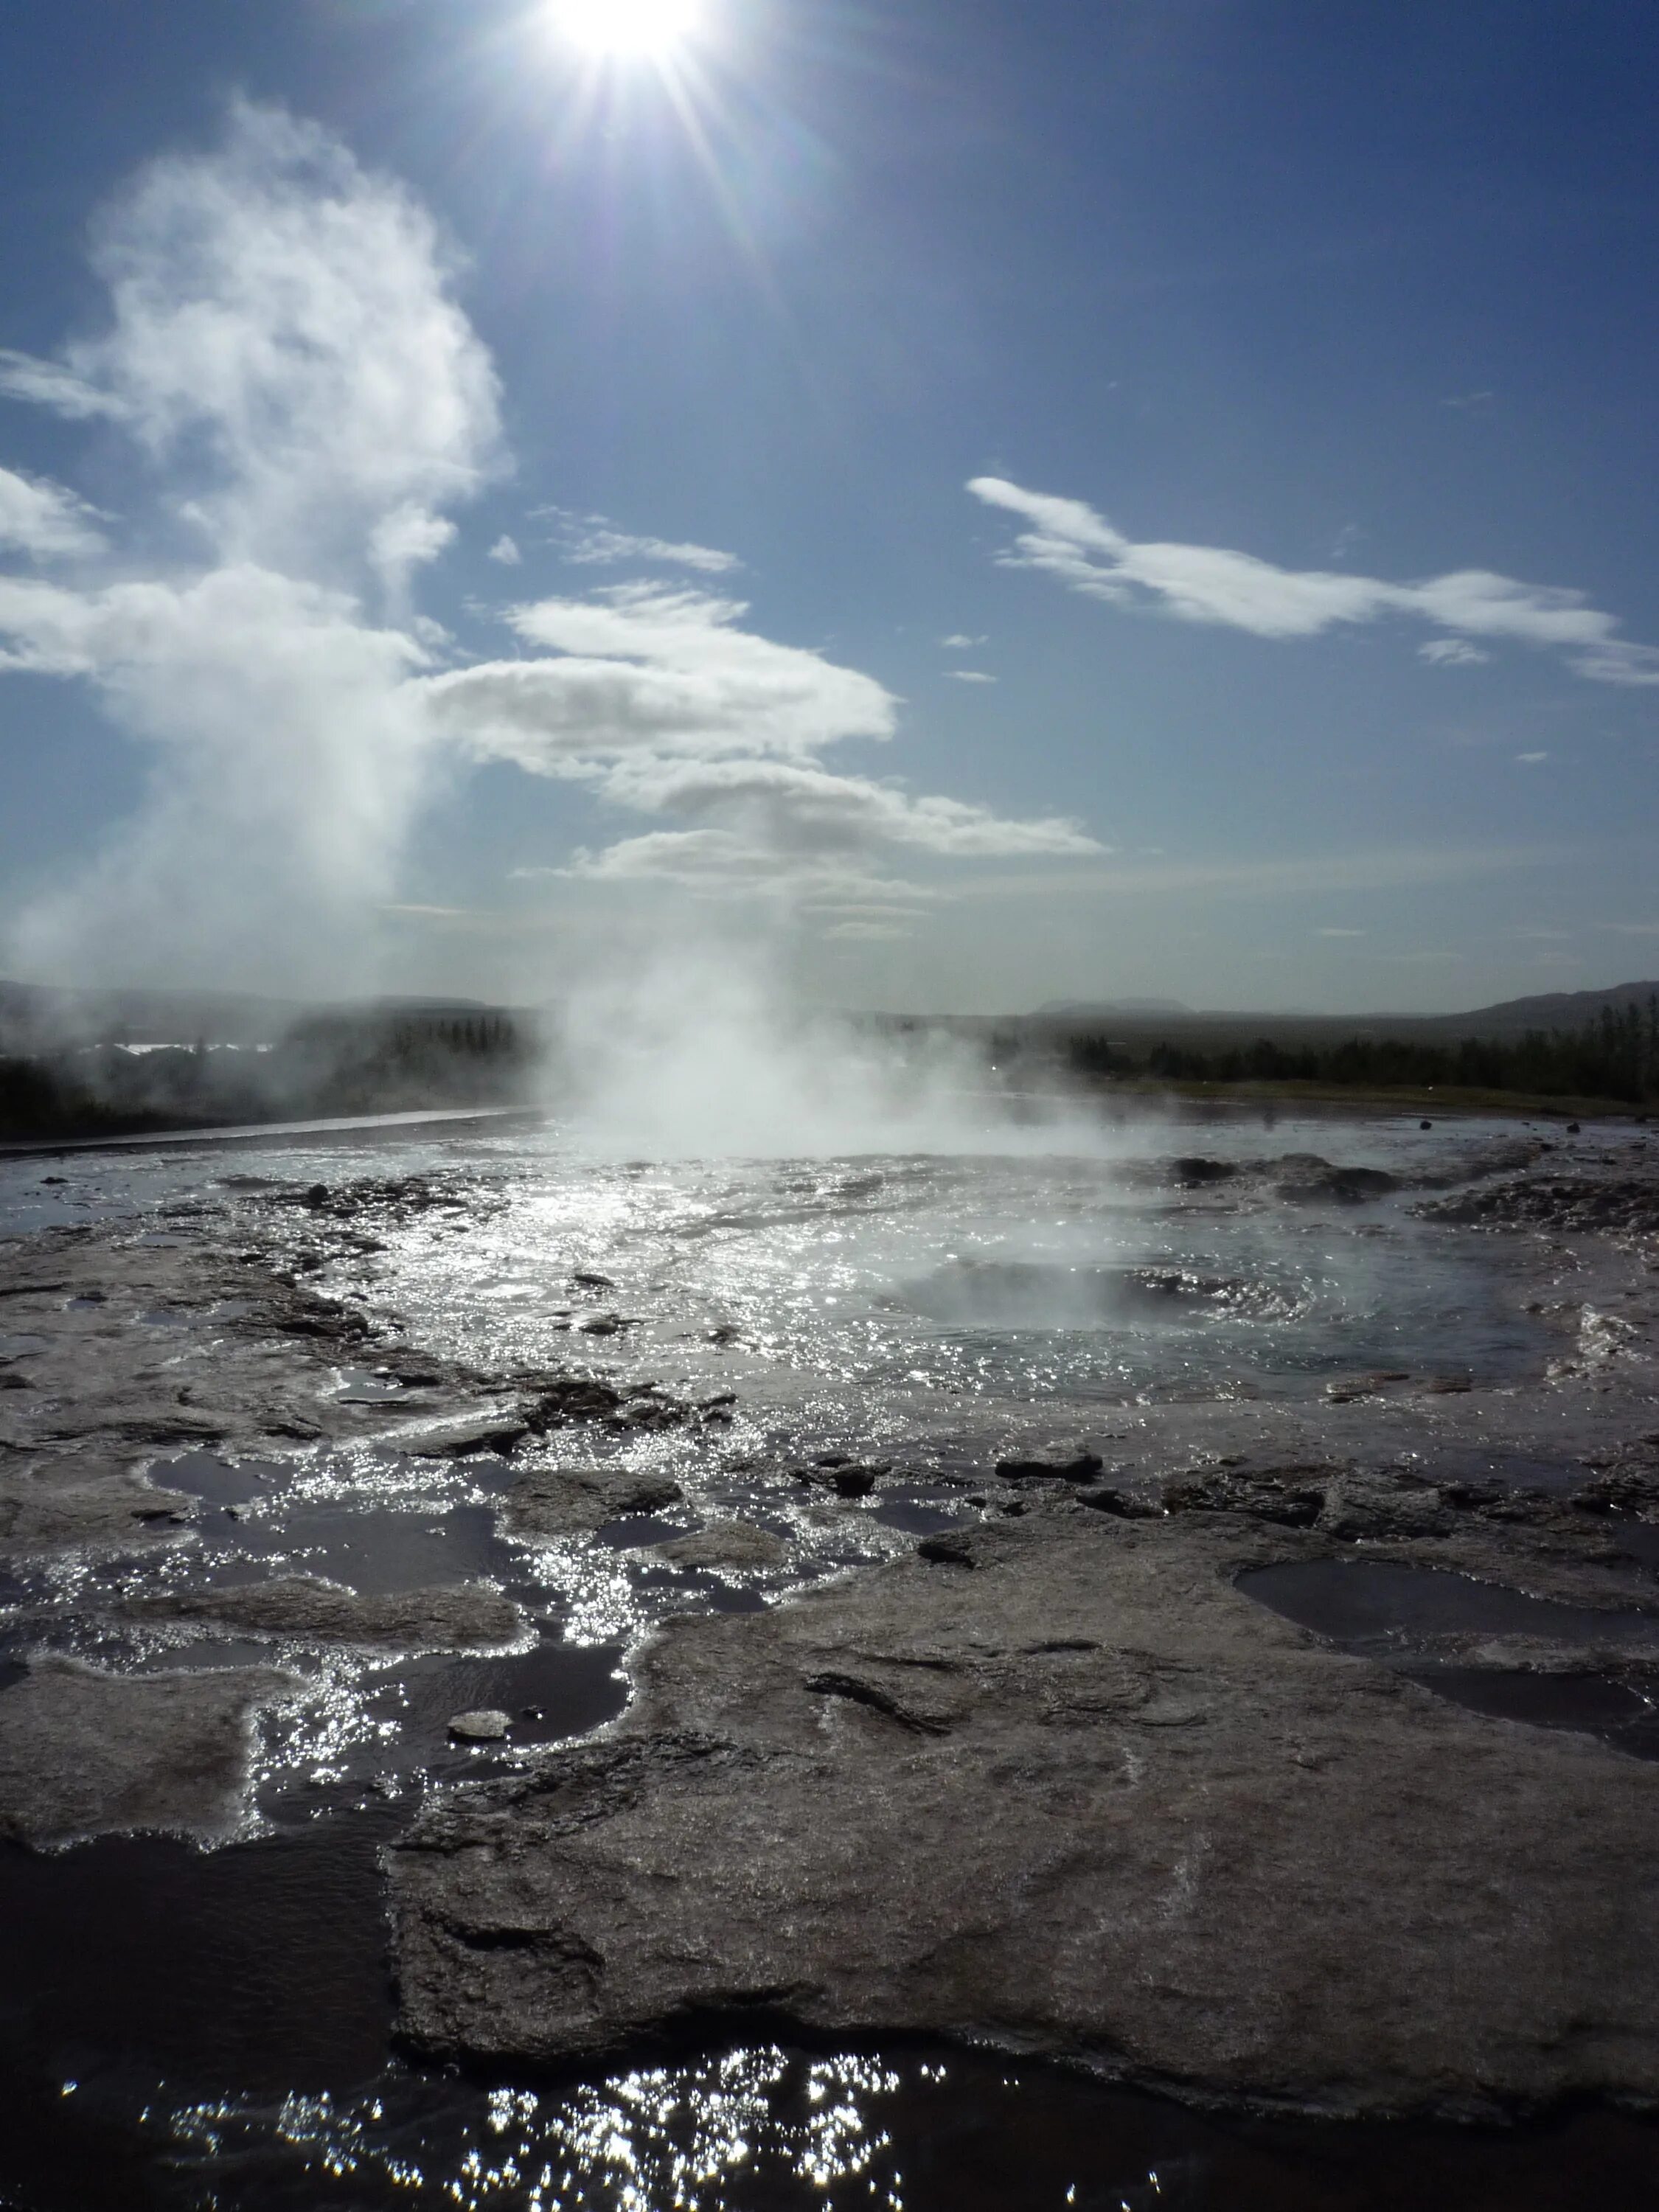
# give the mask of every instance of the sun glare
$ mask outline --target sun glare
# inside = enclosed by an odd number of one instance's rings
[[[591,55],[652,59],[665,57],[695,32],[701,12],[699,0],[550,0],[549,12],[555,26],[562,34]]]

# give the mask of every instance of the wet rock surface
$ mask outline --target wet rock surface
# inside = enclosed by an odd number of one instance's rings
[[[527,1537],[551,1537],[590,1531],[629,1516],[654,1514],[675,1504],[683,1497],[680,1484],[671,1475],[615,1468],[553,1466],[532,1468],[518,1477],[502,1499],[503,1522],[513,1533]]]
[[[524,1617],[520,1608],[497,1590],[476,1583],[366,1595],[316,1577],[293,1576],[256,1583],[168,1592],[130,1599],[124,1609],[131,1619],[214,1623],[252,1635],[350,1644],[389,1644],[409,1650],[459,1650],[511,1644],[523,1633]]]
[[[1486,1187],[1425,1204],[1422,1210],[1427,1217],[1452,1222],[1511,1229],[1538,1228],[1570,1232],[1618,1232],[1650,1235],[1659,1231],[1659,1191],[1650,1176],[1540,1176]]]
[[[667,1540],[654,1547],[657,1556],[676,1565],[702,1569],[764,1570],[782,1565],[789,1557],[787,1540],[772,1529],[754,1524],[734,1522],[714,1522],[701,1529]]]
[[[1646,1876],[1659,1775],[1584,1738],[1470,1717],[1391,1671],[1320,1647],[1233,1586],[1263,1555],[1261,1538],[1194,1516],[1129,1525],[1067,1504],[957,1538],[959,1563],[939,1549],[761,1617],[675,1621],[643,1656],[635,1705],[609,1741],[545,1754],[533,1772],[434,1801],[390,1858],[404,2031],[431,2051],[545,2060],[625,2045],[690,2017],[763,2009],[819,2033],[896,2031],[964,2038],[1077,2058],[1113,2075],[1329,2111],[1491,2111],[1597,2088],[1641,2100],[1659,2094],[1659,1987],[1650,1972],[1659,1907]]]
[[[220,1838],[249,1818],[276,1832],[198,1861],[277,1868],[292,1838],[395,1838],[425,1803],[392,1858],[405,2027],[423,2046],[505,2070],[672,2043],[727,2053],[762,2035],[908,2034],[1061,2058],[1209,2103],[1498,2114],[1565,2097],[1652,2094],[1641,1822],[1652,1832],[1659,1560],[1659,1244],[1626,1187],[1653,1187],[1633,1143],[1571,1160],[1538,1139],[1372,1140],[1351,1127],[1218,1160],[1219,1127],[1170,1164],[1095,1164],[784,1163],[685,1176],[647,1163],[551,1178],[534,1158],[366,1176],[344,1158],[217,1184],[131,1217],[47,1226],[1,1245],[0,1630],[0,1814],[40,1850],[103,1826]],[[915,1211],[1002,1188],[989,1244],[1043,1205],[1076,1222],[1066,1245],[947,1279],[975,1298],[930,1319],[914,1294],[957,1246],[908,1259]],[[131,1764],[71,1804],[59,1769],[79,1741],[131,1737]],[[405,2201],[392,2179],[339,2181],[354,2208]],[[1402,1576],[1358,1626],[1356,1571]],[[91,1844],[65,1863],[163,1846]],[[1307,1612],[1322,1576],[1337,1610]]]
[[[197,1502],[185,1493],[158,1487],[135,1471],[100,1462],[94,1454],[0,1455],[0,1556],[29,1555],[85,1546],[120,1549],[168,1540],[196,1517]]]
[[[246,1668],[136,1676],[112,1674],[70,1658],[37,1659],[20,1681],[0,1693],[0,1836],[45,1848],[102,1833],[159,1829],[207,1841],[223,1840],[245,1817],[256,1711],[301,1687],[295,1677],[275,1669]]]

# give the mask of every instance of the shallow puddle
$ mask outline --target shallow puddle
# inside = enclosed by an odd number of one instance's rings
[[[266,1496],[292,1472],[276,1463],[253,1461],[228,1462],[201,1450],[155,1463],[148,1470],[149,1480],[158,1487],[182,1491],[215,1506],[240,1505]]]
[[[1659,1759],[1659,1707],[1630,1682],[1606,1673],[1544,1674],[1530,1671],[1440,1666],[1404,1670],[1414,1680],[1469,1710],[1493,1717],[1595,1735],[1634,1757]]]
[[[339,1504],[300,1504],[235,1524],[234,1551],[239,1561],[268,1561],[270,1567],[326,1577],[368,1597],[485,1578],[500,1580],[512,1575],[519,1557],[496,1534],[495,1513],[487,1506],[434,1502],[403,1510]]]
[[[1587,1648],[1636,1644],[1659,1650],[1659,1614],[1631,1607],[1604,1610],[1548,1600],[1453,1572],[1378,1561],[1292,1562],[1246,1571],[1237,1578],[1241,1591],[1350,1652],[1382,1660],[1450,1702],[1489,1717],[1589,1734],[1634,1757],[1659,1759],[1659,1718],[1644,1674],[1633,1682],[1620,1673],[1589,1668],[1581,1673],[1522,1668],[1462,1666],[1442,1660],[1414,1667],[1406,1662],[1453,1638],[1516,1637]]]
[[[398,1661],[392,1678],[368,1687],[365,1704],[371,1717],[395,1721],[398,1729],[398,1763],[452,1778],[487,1758],[498,1762],[501,1746],[482,1754],[454,1743],[448,1733],[449,1721],[459,1713],[484,1710],[504,1711],[510,1723],[507,1747],[528,1747],[588,1733],[618,1717],[628,1703],[629,1687],[618,1645],[572,1646],[546,1640],[528,1652],[496,1657],[428,1654]]]
[[[1543,1598],[1448,1571],[1370,1560],[1285,1563],[1248,1571],[1237,1578],[1241,1591],[1301,1626],[1353,1650],[1384,1655],[1446,1636],[1522,1637],[1549,1642],[1606,1644],[1638,1641],[1659,1647],[1659,1613],[1631,1607],[1601,1609]]]

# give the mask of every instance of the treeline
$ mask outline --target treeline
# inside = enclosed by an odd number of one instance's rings
[[[1645,1008],[1610,1009],[1577,1031],[1532,1031],[1514,1041],[1468,1037],[1443,1044],[1414,1039],[1352,1037],[1334,1044],[1279,1045],[1267,1039],[1209,1052],[1160,1042],[1137,1060],[1122,1044],[1099,1035],[1071,1038],[1066,1056],[1074,1073],[1097,1076],[1146,1075],[1170,1082],[1299,1082],[1373,1089],[1456,1087],[1610,1099],[1638,1105],[1659,1097],[1659,997],[1650,997]]]
[[[268,1049],[199,1043],[135,1050],[112,1044],[0,1057],[0,1139],[132,1134],[164,1127],[192,1127],[459,1106],[516,1103],[527,1095],[539,1056],[538,1041],[510,1016],[487,1011],[463,1015],[310,1018]]]

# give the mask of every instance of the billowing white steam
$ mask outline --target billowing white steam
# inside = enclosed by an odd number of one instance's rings
[[[13,393],[119,425],[149,463],[154,500],[130,527],[125,550],[63,586],[31,576],[0,577],[0,632],[10,665],[87,680],[117,723],[154,749],[148,803],[85,876],[23,919],[15,954],[25,969],[61,976],[250,981],[336,990],[362,979],[364,910],[391,890],[399,852],[424,788],[429,740],[408,685],[429,649],[403,617],[410,569],[441,550],[453,528],[441,511],[475,489],[497,456],[496,389],[487,355],[448,292],[448,276],[431,222],[397,185],[368,175],[327,135],[276,111],[239,104],[213,153],[164,159],[143,173],[99,227],[94,259],[110,295],[110,326],[54,363],[7,362]]]

